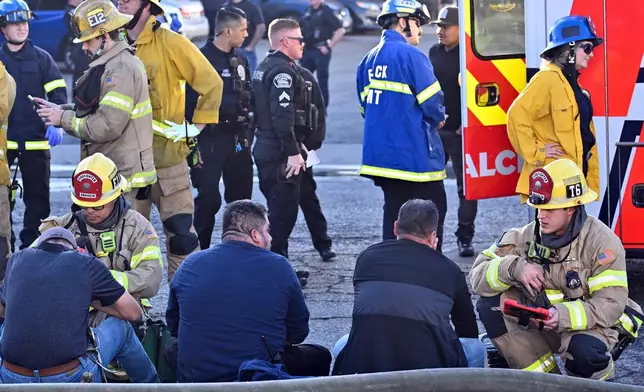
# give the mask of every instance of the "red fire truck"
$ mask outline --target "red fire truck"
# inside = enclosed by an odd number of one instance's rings
[[[558,18],[568,15],[589,16],[596,26],[597,34],[605,39],[604,44],[596,49],[588,69],[584,70],[580,78],[580,84],[591,92],[600,164],[600,200],[587,206],[588,213],[601,219],[621,238],[629,257],[644,258],[644,229],[637,222],[644,222],[644,143],[639,141],[644,121],[644,42],[641,38],[644,32],[644,5],[638,0],[460,0],[461,52],[461,91],[462,97],[465,194],[468,199],[481,199],[514,196],[521,164],[507,137],[506,125],[507,111],[530,77],[536,73],[541,63],[540,53],[547,44],[548,30]]]

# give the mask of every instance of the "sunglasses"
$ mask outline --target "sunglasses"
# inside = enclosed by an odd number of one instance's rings
[[[87,207],[80,207],[84,210],[87,210],[91,209],[96,211],[100,211],[104,209],[105,207],[105,205],[101,205],[103,206]]]
[[[296,37],[288,36],[284,38],[289,39],[300,41],[298,42],[301,44],[305,43],[304,42],[304,37]]]
[[[587,43],[579,45],[579,49],[580,47],[584,52],[585,54],[589,55],[593,52],[594,48],[593,44],[591,43]]]

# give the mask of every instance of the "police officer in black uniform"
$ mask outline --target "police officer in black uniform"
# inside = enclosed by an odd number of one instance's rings
[[[303,50],[303,39],[298,22],[291,19],[276,19],[269,25],[269,38],[272,50],[258,66],[253,75],[253,91],[256,108],[257,127],[256,132],[257,141],[253,153],[258,170],[260,189],[267,200],[272,240],[271,250],[288,258],[288,239],[295,225],[299,209],[300,189],[303,173],[306,169],[306,151],[303,143],[307,136],[314,133],[317,112],[312,102],[312,84],[307,82],[300,74],[295,61],[301,58]]]
[[[199,191],[195,201],[194,224],[202,249],[207,249],[210,245],[216,214],[222,205],[219,184],[222,173],[225,187],[224,196],[226,203],[244,199],[251,199],[253,184],[253,164],[250,148],[252,144],[254,120],[249,67],[245,56],[240,48],[247,35],[246,14],[240,9],[229,5],[220,9],[217,14],[214,40],[209,40],[200,50],[221,76],[224,82],[223,94],[219,114],[219,123],[207,125],[198,137],[198,147],[203,163],[190,169],[193,186]],[[186,118],[191,118],[196,106],[198,95],[191,87],[186,85]]]
[[[62,129],[51,126],[47,128],[38,115],[35,107],[29,96],[43,98],[60,105],[67,102],[66,84],[55,62],[47,52],[31,43],[29,39],[29,21],[34,17],[25,1],[9,0],[0,2],[0,26],[6,41],[0,50],[0,59],[16,82],[16,99],[8,120],[7,151],[6,161],[10,168],[17,159],[16,172],[20,168],[24,190],[23,198],[25,207],[23,228],[19,235],[21,242],[20,249],[30,246],[39,236],[38,228],[42,220],[50,215],[50,192],[49,188],[51,155],[49,147],[57,145],[62,141],[63,135]],[[14,177],[11,201],[12,208],[18,186]],[[11,248],[15,251],[15,236],[12,229]]]
[[[311,0],[311,5],[305,11],[302,21],[302,30],[305,40],[305,49],[300,64],[312,72],[317,72],[317,76],[324,100],[327,107],[329,103],[329,89],[328,85],[329,77],[329,70],[332,48],[338,43],[345,33],[342,23],[331,8],[321,0]]]

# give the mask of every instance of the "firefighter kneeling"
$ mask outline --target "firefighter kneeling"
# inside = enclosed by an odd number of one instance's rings
[[[553,353],[559,353],[565,364],[566,373],[573,376],[604,380],[614,375],[614,362],[629,343],[633,341],[644,318],[638,305],[629,299],[624,249],[620,240],[611,229],[595,218],[586,214],[584,205],[596,200],[597,194],[589,188],[581,170],[569,159],[560,159],[531,172],[528,204],[538,209],[535,221],[519,229],[508,230],[497,242],[478,256],[470,273],[470,278],[474,291],[481,296],[477,306],[481,320],[492,342],[505,358],[511,368],[543,372],[560,373]],[[547,316],[541,320],[532,313],[531,309],[510,311],[507,300],[514,300],[528,308],[541,307]]]
[[[52,227],[61,226],[74,233],[79,246],[100,259],[110,270],[115,279],[124,286],[127,291],[145,307],[151,307],[148,299],[156,295],[159,289],[163,274],[162,258],[158,236],[150,222],[138,212],[133,209],[123,195],[128,189],[127,181],[118,171],[115,163],[99,152],[81,161],[75,170],[72,180],[73,190],[71,196],[74,205],[80,209],[60,217],[50,217],[44,220],[39,228],[41,233]],[[90,317],[90,326],[96,326],[106,318],[104,313],[92,310]]]

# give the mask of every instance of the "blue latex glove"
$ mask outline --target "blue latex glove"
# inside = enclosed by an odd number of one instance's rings
[[[48,140],[49,145],[53,147],[61,143],[63,138],[63,129],[52,126],[49,126],[46,131],[46,135],[45,135]]]
[[[175,15],[171,15],[172,21],[170,25],[171,30],[177,33],[178,33],[182,26],[182,24]]]

